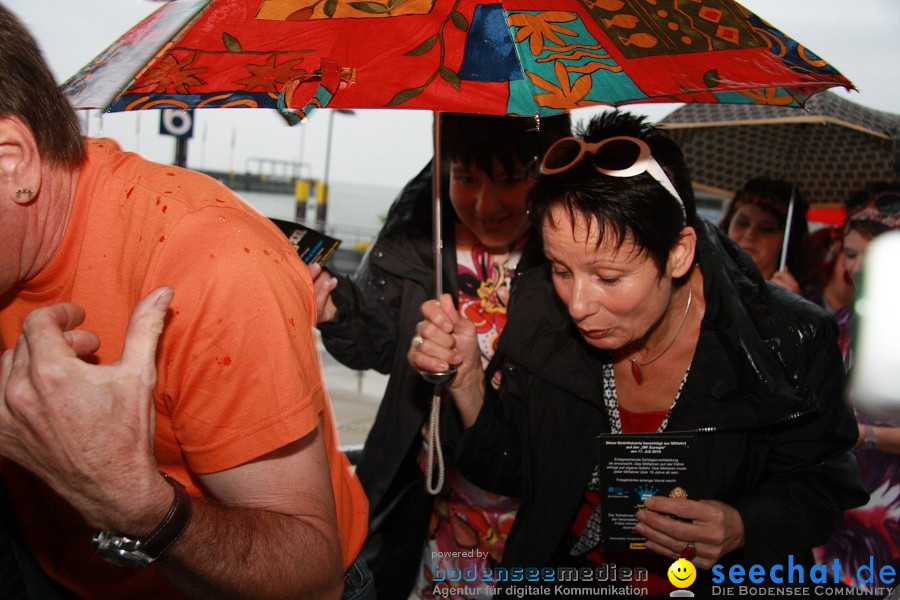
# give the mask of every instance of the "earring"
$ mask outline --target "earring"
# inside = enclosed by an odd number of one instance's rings
[[[16,198],[21,199],[23,195],[27,197],[28,200],[33,200],[34,192],[30,189],[24,188],[16,190]]]

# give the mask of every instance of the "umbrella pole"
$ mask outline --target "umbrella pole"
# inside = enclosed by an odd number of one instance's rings
[[[442,236],[441,227],[442,223],[441,206],[441,150],[440,129],[441,113],[435,110],[434,117],[433,143],[434,147],[432,196],[433,208],[433,237],[434,280],[435,290],[435,298],[440,302],[442,294]]]
[[[796,174],[799,173],[798,164],[800,154],[797,149],[801,137],[800,132],[804,133],[808,132],[809,123],[803,123],[799,127],[792,130],[790,149],[790,155],[793,165],[792,172],[794,175],[788,179],[791,181],[791,189],[790,196],[786,218],[779,270],[784,270],[786,266],[788,253],[788,249],[792,228],[796,192],[797,188],[796,179]],[[805,214],[802,218],[806,218]]]
[[[420,371],[420,375],[428,382],[434,384],[432,399],[426,436],[427,448],[426,456],[427,466],[425,488],[430,495],[437,495],[443,487],[445,476],[445,468],[440,437],[440,413],[443,384],[452,380],[456,374],[456,367],[451,364],[449,369],[443,372]],[[443,263],[442,259],[441,170],[441,149],[440,132],[441,112],[434,111],[434,145],[432,197],[433,207],[433,246],[435,299],[440,303],[442,295],[442,277]]]
[[[788,248],[792,226],[793,217],[795,202],[795,194],[796,186],[792,183],[790,198],[787,213],[780,261],[779,270],[783,270],[786,265],[788,252]]]
[[[440,112],[434,111],[434,146],[432,198],[433,206],[433,247],[435,299],[440,303],[442,294],[442,235],[441,228],[442,224],[441,205],[441,171]],[[451,381],[456,374],[456,368],[453,364],[448,370],[441,372],[421,372],[422,377],[430,383],[441,384]]]

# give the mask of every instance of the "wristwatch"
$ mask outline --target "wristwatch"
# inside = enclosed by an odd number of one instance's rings
[[[187,527],[192,515],[192,502],[190,496],[184,491],[185,487],[179,482],[167,474],[162,473],[163,477],[175,490],[173,502],[166,515],[161,522],[149,535],[142,539],[128,534],[100,530],[96,531],[92,539],[93,546],[97,555],[112,563],[136,569],[143,569],[161,556],[163,552],[173,544]]]
[[[871,450],[876,449],[876,440],[874,432],[874,428],[869,424],[864,425],[865,429],[865,436],[863,441],[860,445],[860,449]]]

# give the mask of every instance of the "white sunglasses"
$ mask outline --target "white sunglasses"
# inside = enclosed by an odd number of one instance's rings
[[[678,202],[684,214],[684,203],[674,186],[659,164],[653,157],[649,146],[642,140],[628,136],[614,136],[595,143],[589,143],[578,137],[567,137],[559,139],[547,150],[540,164],[540,173],[550,175],[567,171],[583,160],[586,155],[592,155],[592,164],[596,171],[614,177],[632,177],[645,172],[666,189]]]

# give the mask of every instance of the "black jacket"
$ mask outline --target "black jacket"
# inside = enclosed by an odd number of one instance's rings
[[[417,570],[424,546],[433,500],[424,490],[424,477],[416,461],[422,446],[421,429],[428,416],[433,389],[408,363],[407,353],[417,323],[422,320],[421,304],[434,297],[432,233],[432,168],[430,164],[406,186],[392,206],[383,229],[350,281],[341,277],[332,297],[337,309],[336,321],[319,325],[325,347],[337,360],[354,369],[375,369],[390,376],[385,393],[357,464],[357,473],[370,501],[370,535],[363,554],[375,573],[380,597],[405,597],[409,590],[404,583],[385,589],[386,582],[404,580]],[[443,289],[455,299],[458,293],[454,227],[456,220],[444,183],[442,195]],[[461,427],[457,410],[447,401],[441,416],[443,442],[449,456]],[[519,263],[519,272],[543,260],[538,235],[531,235]]]
[[[702,272],[707,306],[692,366],[680,398],[671,413],[667,431],[697,431],[697,483],[692,497],[722,500],[740,511],[746,530],[746,545],[721,562],[773,564],[788,554],[808,561],[811,548],[826,541],[845,509],[867,501],[850,449],[857,438],[856,419],[842,396],[844,373],[833,320],[823,310],[776,286],[766,284],[744,254],[708,224],[698,243],[698,261]],[[554,292],[548,267],[533,269],[519,278],[501,345],[489,369],[505,368],[501,392],[488,396],[477,420],[461,437],[457,465],[472,481],[493,492],[522,497],[522,504],[505,548],[503,565],[527,567],[558,566],[568,552],[566,538],[596,462],[597,434],[611,431],[603,404],[600,364],[608,355],[583,343]]]

